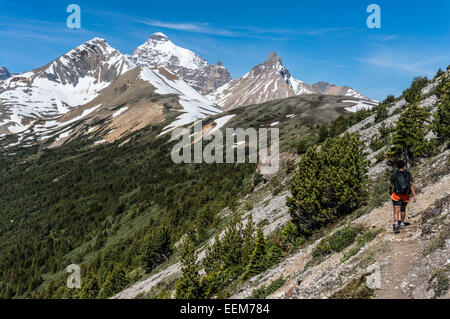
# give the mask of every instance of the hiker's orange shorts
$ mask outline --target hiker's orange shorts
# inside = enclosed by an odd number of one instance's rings
[[[394,206],[405,206],[409,203],[411,196],[408,194],[401,194],[393,193],[392,196],[392,201],[393,199]]]

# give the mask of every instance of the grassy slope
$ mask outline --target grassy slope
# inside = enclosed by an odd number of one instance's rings
[[[24,296],[34,290],[41,283],[41,288],[64,272],[65,266],[72,263],[86,264],[94,261],[99,252],[108,253],[119,262],[116,251],[123,251],[127,257],[122,260],[129,272],[139,268],[136,252],[125,251],[125,244],[141,248],[139,232],[148,231],[159,225],[172,226],[171,238],[174,243],[195,223],[200,210],[210,210],[213,217],[221,210],[251,190],[254,165],[174,165],[169,158],[170,145],[163,139],[155,139],[156,133],[164,124],[152,130],[148,128],[134,134],[131,142],[122,147],[117,146],[122,142],[93,148],[81,140],[50,151],[37,148],[24,149],[16,148],[1,152],[0,171],[1,176],[0,189],[0,234],[1,240],[0,253],[3,257],[0,266],[0,292],[5,293],[9,284],[14,290],[6,297]],[[311,128],[345,113],[337,97],[312,96],[304,98],[291,98],[235,110],[230,113],[238,114],[227,127],[250,127],[269,126],[274,122],[280,121],[282,149],[292,150],[299,139],[317,139],[317,130]],[[211,218],[207,231],[211,236],[226,225],[219,219]],[[96,246],[96,241],[102,232],[106,240]],[[30,285],[31,280],[42,276],[45,281],[43,285],[40,280]],[[292,114],[298,115],[292,119],[285,117]],[[148,227],[151,217],[153,221],[152,227]]]

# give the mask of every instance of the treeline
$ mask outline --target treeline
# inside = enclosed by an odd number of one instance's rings
[[[240,220],[233,222],[226,230],[222,237],[217,236],[213,244],[207,247],[204,259],[199,261],[196,249],[190,236],[184,239],[181,251],[182,276],[175,284],[175,298],[184,299],[229,298],[236,286],[261,273],[279,262],[286,253],[289,240],[287,237],[279,236],[265,237],[261,228],[256,228],[250,215],[245,227]],[[204,274],[200,275],[201,270]]]
[[[286,200],[292,220],[284,229],[265,239],[260,228],[256,233],[251,222],[244,228],[240,222],[230,226],[222,238],[217,237],[214,244],[207,249],[206,256],[200,263],[196,250],[189,237],[184,242],[181,256],[183,275],[177,282],[175,289],[175,297],[183,299],[197,298],[228,297],[234,288],[278,263],[281,258],[289,253],[293,246],[301,244],[315,232],[331,223],[365,205],[369,197],[367,172],[369,167],[364,143],[359,140],[358,134],[343,133],[350,127],[375,113],[375,123],[382,122],[391,115],[389,109],[397,99],[390,94],[378,107],[371,111],[360,111],[348,117],[340,117],[330,123],[319,126],[319,144],[310,146],[302,142],[298,148],[299,154],[303,154],[291,183],[291,196]],[[409,161],[413,166],[418,158],[432,155],[433,151],[449,141],[450,80],[439,71],[435,79],[443,77],[434,91],[440,99],[433,121],[430,120],[429,110],[418,105],[423,98],[421,90],[431,82],[424,78],[416,78],[403,95],[407,102],[398,121],[395,126],[381,125],[379,131],[381,136],[380,141],[372,140],[371,148],[379,148],[390,145],[390,154],[386,159],[391,163],[399,158]],[[332,250],[340,251],[354,241],[361,229],[346,228],[330,241],[322,241],[320,254],[327,254]],[[437,140],[426,141],[425,135],[431,129],[436,134]],[[364,241],[373,239],[375,234],[369,231],[359,240]],[[383,143],[379,147],[374,143]]]
[[[139,274],[129,274],[139,268],[150,271],[170,257],[174,244],[185,233],[195,229],[199,242],[208,236],[207,232],[218,220],[215,215],[225,207],[233,206],[237,197],[251,191],[253,186],[252,179],[256,166],[252,164],[175,165],[170,158],[171,144],[164,138],[144,142],[145,138],[119,147],[118,143],[91,149],[81,142],[74,142],[57,150],[45,151],[37,157],[33,150],[24,152],[13,161],[7,160],[8,154],[1,155],[6,159],[1,167],[0,196],[0,210],[2,214],[0,225],[1,244],[0,249],[0,297],[7,298],[21,297],[54,298],[68,297],[68,293],[65,289],[65,268],[72,263],[82,263],[98,288],[97,297],[103,297],[119,290],[123,284],[137,280]],[[129,230],[123,225],[144,215],[150,217],[139,229]],[[63,273],[47,285],[36,290],[43,282],[43,275],[49,275]],[[109,242],[119,231],[127,234],[119,241]],[[126,280],[114,280],[116,276],[122,276],[124,270]],[[94,261],[86,264],[85,258],[93,255]]]

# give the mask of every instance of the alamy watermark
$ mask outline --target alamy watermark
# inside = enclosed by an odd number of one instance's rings
[[[66,24],[68,28],[73,29],[80,29],[81,27],[81,9],[79,5],[75,4],[71,4],[67,7],[66,11],[67,13],[71,13],[68,17],[66,21]]]
[[[66,272],[70,273],[69,277],[67,279],[67,287],[70,289],[81,289],[81,283],[82,285],[81,278],[81,267],[75,264],[71,264],[73,265],[69,265],[66,269]]]
[[[380,29],[381,27],[381,7],[377,4],[370,4],[367,8],[367,13],[371,13],[371,14],[367,19],[367,27],[370,29],[376,29],[374,28]]]
[[[224,136],[220,128],[214,128],[208,131],[203,130],[203,125],[201,121],[194,122],[194,133],[191,134],[190,130],[183,128],[177,128],[172,133],[172,140],[181,140],[173,147],[171,155],[173,162],[177,164],[204,163],[210,164],[215,163],[247,163],[248,156],[248,163],[260,164],[260,174],[267,175],[271,175],[277,173],[279,169],[279,128],[261,128],[257,130],[253,128],[244,129],[240,128],[227,128],[225,135],[225,146],[224,143]],[[212,141],[204,147],[203,141]]]

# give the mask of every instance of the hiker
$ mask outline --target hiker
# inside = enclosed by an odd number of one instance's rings
[[[392,198],[394,209],[394,220],[395,222],[393,226],[395,234],[400,233],[400,228],[402,228],[410,224],[405,224],[406,214],[406,208],[411,198],[411,193],[413,197],[414,204],[417,200],[413,179],[410,173],[405,169],[406,165],[405,161],[399,160],[397,163],[398,170],[393,174],[390,180],[390,193]],[[401,213],[401,219],[399,219],[400,211]]]

